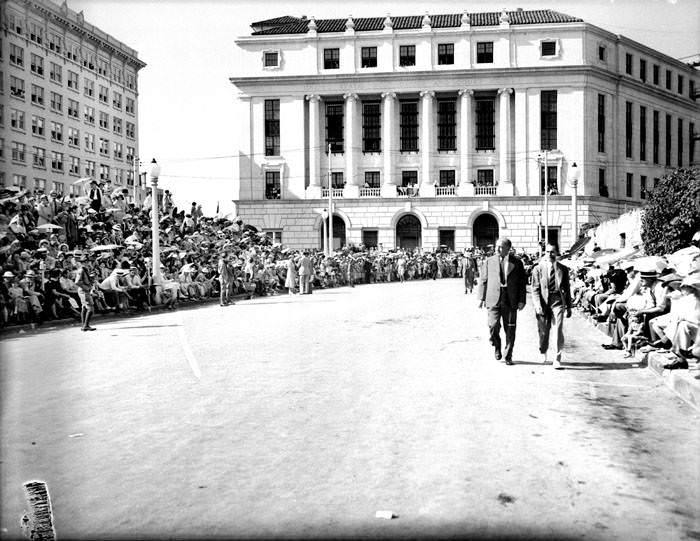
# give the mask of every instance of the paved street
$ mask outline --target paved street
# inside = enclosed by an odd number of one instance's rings
[[[34,478],[48,482],[58,537],[249,536],[448,536],[580,539],[700,539],[699,417],[649,372],[598,346],[604,338],[581,318],[567,320],[568,370],[557,372],[538,363],[534,315],[530,304],[520,315],[514,367],[496,362],[487,341],[486,313],[477,309],[475,297],[464,295],[460,279],[364,286],[318,291],[311,295],[260,298],[223,308],[216,305],[140,317],[96,322],[99,330],[87,334],[74,327],[2,337],[1,536],[18,536],[19,518],[25,508],[21,483]],[[388,521],[374,517],[377,510],[390,510],[399,517]]]

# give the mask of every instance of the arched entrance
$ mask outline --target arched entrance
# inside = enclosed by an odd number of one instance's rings
[[[473,243],[475,247],[485,248],[489,245],[495,245],[499,235],[499,226],[496,217],[488,213],[483,213],[474,220],[473,227]]]
[[[406,214],[399,219],[396,226],[396,245],[398,248],[413,249],[421,246],[422,235],[421,224],[418,218],[412,214]]]
[[[333,250],[336,250],[345,246],[346,246],[346,228],[344,219],[334,213],[333,220]],[[324,231],[327,236],[328,219],[326,219],[322,224],[320,228],[320,245],[321,247],[325,246]]]

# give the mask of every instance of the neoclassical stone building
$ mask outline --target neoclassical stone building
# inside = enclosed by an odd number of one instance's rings
[[[324,212],[332,195],[334,245],[355,244],[433,248],[443,244],[457,249],[492,243],[499,234],[511,237],[517,247],[534,251],[548,223],[550,237],[565,249],[573,243],[582,224],[600,222],[639,205],[654,182],[668,169],[694,162],[694,143],[699,123],[696,70],[661,53],[570,16],[549,10],[339,19],[283,17],[252,23],[253,34],[236,40],[239,56],[236,73],[230,80],[236,89],[239,159],[234,197],[240,217],[293,248],[323,246]]]

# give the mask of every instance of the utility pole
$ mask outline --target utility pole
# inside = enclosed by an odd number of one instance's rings
[[[328,223],[328,256],[332,255],[333,247],[333,194],[331,164],[331,143],[329,143],[328,148],[328,184],[329,188],[328,195],[329,193],[328,200],[329,220]]]
[[[544,230],[545,249],[547,244],[549,244],[549,224],[548,201],[548,150],[544,149],[544,219],[545,225],[544,224],[545,232]]]

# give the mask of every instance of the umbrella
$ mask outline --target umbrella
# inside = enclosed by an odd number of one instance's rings
[[[90,247],[90,251],[104,251],[113,250],[121,248],[121,246],[114,244],[107,244],[103,245],[98,245],[91,248]]]
[[[64,229],[60,226],[53,224],[48,223],[50,224],[44,224],[37,227],[37,231],[38,230],[42,232],[49,232],[55,230],[60,230]]]
[[[92,180],[92,178],[88,177],[83,177],[85,178],[81,178],[73,182],[73,185],[83,184]]]
[[[653,271],[657,272],[662,270],[668,266],[667,262],[663,258],[659,256],[646,256],[634,260],[634,268],[641,272],[649,271]]]
[[[627,248],[624,248],[614,252],[597,257],[596,258],[596,265],[612,264],[616,262],[624,259],[628,259],[635,254],[639,253],[639,249],[631,247]]]

